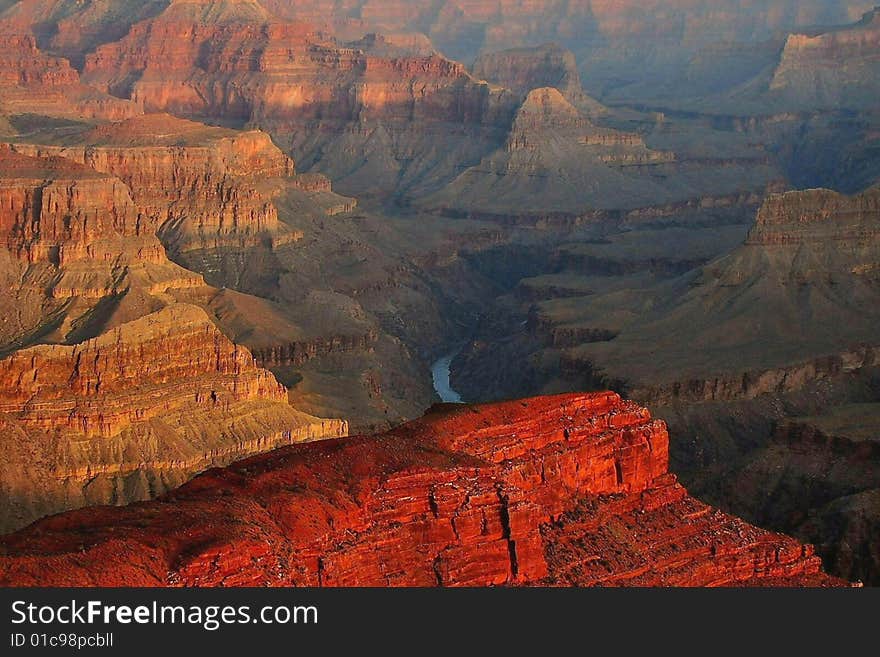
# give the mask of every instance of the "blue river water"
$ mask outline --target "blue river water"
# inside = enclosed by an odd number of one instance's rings
[[[444,403],[464,403],[461,395],[452,388],[450,382],[450,372],[451,364],[455,357],[462,351],[459,347],[457,350],[440,358],[433,364],[432,369],[433,384],[436,391]]]

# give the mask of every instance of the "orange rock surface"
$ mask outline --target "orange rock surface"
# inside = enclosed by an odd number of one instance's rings
[[[152,291],[204,285],[201,276],[187,271],[168,261],[163,247],[156,235],[155,222],[141,212],[131,197],[128,187],[118,178],[60,157],[39,158],[21,155],[0,144],[0,240],[13,261],[3,264],[3,269],[19,279],[6,292],[18,290],[19,300],[30,295],[62,302],[73,298],[97,300],[128,290],[134,281]],[[10,323],[5,323],[0,332],[2,340],[22,335],[7,335]],[[58,309],[53,305],[44,307],[43,319]]]
[[[134,25],[124,39],[101,46],[86,58],[82,78],[97,89],[130,99],[147,112],[166,111],[179,115],[221,117],[279,127],[298,120],[359,120],[373,117],[480,122],[487,119],[491,107],[489,89],[472,78],[463,65],[435,53],[400,49],[383,39],[361,41],[358,47],[349,47],[303,22],[279,22],[255,1],[211,3],[176,0],[157,16]]]
[[[111,330],[97,338],[75,345],[45,345],[19,350],[0,361],[0,448],[5,456],[0,466],[0,489],[8,502],[0,512],[0,529],[14,529],[47,514],[91,504],[122,503],[152,498],[181,484],[204,469],[295,442],[347,434],[346,422],[320,419],[295,410],[287,401],[287,391],[269,371],[259,368],[248,350],[227,340],[199,307],[174,303],[164,309]]]
[[[257,189],[261,180],[292,177],[295,172],[294,162],[275,146],[267,134],[257,131],[239,132],[216,128],[160,114],[139,117],[123,122],[102,125],[80,136],[69,146],[49,146],[19,143],[12,146],[16,151],[36,156],[60,156],[118,178],[128,186],[145,222],[162,233],[163,241],[175,250],[254,245],[264,240],[297,239],[280,222],[270,195]]]
[[[0,113],[44,114],[48,116],[82,117],[92,119],[118,120],[136,115],[140,112],[134,104],[96,91],[80,83],[80,76],[67,60],[46,54],[38,48],[36,38],[16,24],[0,20],[0,36],[4,45],[0,51]]]
[[[540,398],[485,406],[438,407],[426,417],[385,434],[293,446],[209,472],[156,502],[123,508],[97,508],[52,517],[0,540],[0,585],[234,586],[239,585],[385,586],[588,585],[840,585],[844,583],[824,575],[811,547],[784,536],[760,530],[691,498],[667,471],[668,437],[664,423],[652,419],[647,411],[609,392]]]

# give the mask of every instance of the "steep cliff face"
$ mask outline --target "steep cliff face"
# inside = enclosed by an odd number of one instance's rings
[[[534,89],[550,87],[558,89],[568,101],[589,115],[594,116],[606,113],[607,109],[597,101],[589,97],[583,90],[575,56],[572,52],[553,44],[530,48],[520,48],[483,54],[477,59],[472,68],[472,72],[475,77],[501,85],[525,96]]]
[[[161,295],[169,290],[205,285],[201,277],[170,262],[155,233],[155,225],[139,211],[124,183],[117,178],[61,158],[32,158],[0,145],[0,239],[5,247],[0,256],[0,271],[5,281],[0,297],[7,308],[16,309],[0,322],[0,351],[7,352],[19,346],[37,341],[67,341],[104,313],[100,306],[135,289],[147,294]]]
[[[853,370],[842,369],[802,380],[797,388],[786,391],[770,391],[752,399],[720,402],[674,402],[654,408],[669,422],[672,435],[671,456],[674,468],[694,494],[760,526],[786,533],[815,545],[827,569],[838,576],[875,586],[880,580],[876,547],[880,508],[876,503],[878,492],[878,428],[880,421],[880,373],[875,362]]]
[[[274,149],[265,135],[250,133],[206,143],[188,154],[183,147],[145,146],[157,123],[142,135],[128,131],[129,146],[96,146],[114,138],[113,130],[131,127],[125,123],[99,129],[89,139],[93,147],[0,146],[0,267],[2,307],[8,311],[0,322],[0,423],[3,427],[4,464],[0,470],[0,491],[8,502],[0,516],[0,530],[11,530],[49,513],[96,503],[121,503],[150,498],[178,485],[205,468],[294,441],[345,434],[347,423],[321,420],[292,409],[285,390],[269,372],[257,368],[248,350],[228,342],[200,308],[175,303],[176,296],[212,294],[202,276],[170,262],[157,235],[171,193],[176,201],[218,213],[232,195],[212,195],[208,188],[228,178],[238,185],[238,175],[281,176],[290,172],[293,164]],[[175,185],[190,184],[193,197]],[[17,150],[43,155],[34,158]],[[140,189],[134,200],[129,189]],[[109,172],[126,175],[126,182]]]
[[[0,362],[0,423],[3,427],[4,464],[0,468],[0,487],[10,504],[4,505],[0,526],[8,532],[46,514],[90,504],[124,503],[150,498],[182,483],[201,470],[292,442],[346,434],[345,422],[322,420],[295,411],[287,402],[287,392],[270,373],[257,367],[249,351],[226,340],[200,308],[184,305],[173,305],[76,346],[43,346],[20,350]]]
[[[17,257],[29,263],[51,263],[63,266],[74,260],[89,258],[100,261],[105,257],[96,244],[104,240],[131,238],[131,246],[146,245],[146,241],[137,239],[150,234],[149,226],[143,226],[126,187],[120,180],[59,158],[48,159],[32,158],[15,153],[5,146],[0,146],[2,198],[0,202],[0,234],[4,238],[6,248]],[[155,261],[158,256],[133,248],[134,257]],[[158,243],[153,242],[154,249],[160,249]]]
[[[701,252],[689,243],[698,231],[651,230],[652,244],[643,240],[625,248],[622,236],[566,247],[551,274],[527,281],[525,307],[533,310],[509,328],[510,339],[477,343],[453,366],[453,385],[467,396],[547,392],[602,386],[623,390],[674,423],[679,473],[698,494],[747,520],[815,542],[837,575],[876,582],[878,568],[872,555],[877,517],[875,501],[877,457],[872,435],[850,436],[853,427],[876,426],[877,384],[867,374],[877,367],[878,258],[880,254],[878,191],[876,187],[850,197],[828,190],[809,190],[770,195],[758,211],[755,223],[727,255],[677,274],[675,268],[652,282],[647,263],[627,269],[627,253],[632,264],[675,253],[692,258]],[[788,430],[783,427],[808,424],[802,417],[833,415],[853,404],[866,405],[850,425]],[[846,381],[869,379],[856,386]],[[654,267],[669,266],[658,258]]]
[[[38,49],[36,37],[0,16],[0,36],[4,40],[0,53],[0,114],[39,114],[72,118],[117,120],[137,115],[139,111],[134,104],[99,92],[81,83],[78,72],[64,59],[48,55]]]
[[[422,178],[429,171],[440,178],[453,175],[449,155],[436,149],[436,134],[450,134],[450,145],[472,160],[495,135],[497,121],[509,120],[514,101],[505,91],[474,80],[463,66],[410,39],[372,36],[347,44],[298,22],[281,22],[268,17],[253,3],[211,3],[174,2],[160,15],[136,24],[122,40],[101,46],[86,59],[82,78],[97,88],[131,100],[148,111],[168,111],[178,115],[256,125],[270,132],[278,143],[292,150],[308,169],[320,159],[319,170],[347,183],[346,192],[386,193],[396,188],[403,177]]]
[[[394,34],[386,37],[371,32],[351,42],[334,19],[338,7],[325,7],[327,23],[337,36],[313,29],[304,23],[277,19],[256,2],[188,2],[179,0],[133,24],[125,37],[95,45],[83,64],[83,80],[95,88],[129,100],[147,112],[161,111],[228,124],[259,126],[296,157],[302,169],[329,174],[347,194],[414,201],[432,209],[451,205],[443,199],[463,199],[454,210],[504,213],[523,206],[515,194],[505,207],[486,208],[478,202],[497,175],[505,176],[502,150],[523,100],[533,88],[556,88],[574,106],[593,118],[606,110],[582,91],[573,53],[552,45],[483,55],[475,68],[484,77],[511,87],[488,84],[470,75],[464,65],[438,54],[423,38]],[[547,192],[550,211],[579,216],[585,210],[629,200],[633,203],[662,203],[761,190],[779,177],[761,153],[741,164],[696,162],[683,168],[652,169],[670,162],[669,150],[644,148],[644,136],[627,131],[597,129],[592,136],[577,135],[575,143],[597,148],[598,167],[582,180],[571,169],[583,155],[564,144],[562,177]],[[558,10],[591,21],[595,8],[585,5],[568,11],[555,5],[511,7],[503,3],[490,13],[469,5],[462,10],[490,23],[509,14],[530,24],[556,25]],[[507,184],[514,190],[538,184],[552,164],[530,161],[512,165],[521,174],[502,181],[489,198],[508,198]],[[353,9],[364,25],[381,25],[401,7],[370,3]],[[659,26],[649,20],[644,33],[666,36],[665,18]],[[640,24],[635,8],[627,8],[622,17]],[[629,167],[625,177],[601,167]],[[645,59],[645,48],[623,46]],[[644,36],[637,25],[626,39]],[[615,18],[602,27],[615,33]],[[439,12],[457,12],[453,6],[443,6]],[[554,136],[563,143],[573,135]],[[456,180],[463,173],[476,180]],[[313,16],[305,6],[303,16]]]
[[[128,30],[132,23],[157,13],[169,4],[169,0],[115,0],[111,2],[83,2],[79,0],[18,0],[0,17],[19,32],[33,34],[42,49],[70,60],[75,66],[80,67],[86,53],[103,43],[121,38]]]
[[[760,523],[817,543],[828,565],[843,576],[875,584],[880,580],[880,562],[877,557],[880,508],[877,504],[880,487],[876,466],[880,461],[880,443],[877,439],[878,409],[876,404],[853,404],[837,407],[825,415],[781,421],[776,427],[771,440],[759,450],[737,461],[738,469],[726,472],[728,476],[713,482],[707,489],[715,499],[723,499],[733,509]]]
[[[395,57],[384,56],[383,42],[359,41],[359,47],[345,47],[305,24],[273,21],[256,2],[174,2],[159,16],[135,25],[124,39],[98,48],[86,61],[83,79],[103,90],[130,97],[149,111],[169,111],[184,115],[206,115],[264,122],[324,118],[353,119],[368,116],[411,118],[413,113],[426,119],[480,121],[485,114],[486,90],[469,78],[464,66],[435,54],[406,56],[404,49]]]
[[[874,9],[855,25],[818,34],[793,34],[788,37],[778,65],[770,82],[770,92],[799,107],[831,109],[843,107],[870,110],[876,106],[875,100],[880,89],[877,82],[880,77],[880,66],[877,62],[877,54],[880,49],[880,9]]]
[[[0,256],[0,270],[5,282],[0,298],[14,310],[0,322],[0,351],[5,352],[35,342],[79,341],[76,335],[91,332],[89,325],[99,326],[128,293],[159,296],[169,291],[204,286],[202,277],[170,262],[155,232],[155,224],[137,208],[122,180],[59,157],[33,158],[0,145],[0,237],[5,248]]]
[[[0,580],[4,585],[61,584],[100,585],[311,585],[476,586],[514,584],[610,585],[718,585],[740,583],[831,585],[843,583],[823,575],[811,548],[786,537],[759,530],[696,501],[667,474],[668,437],[663,422],[653,421],[645,410],[605,393],[538,399],[481,407],[443,408],[414,423],[379,437],[349,439],[288,448],[206,474],[156,503],[123,509],[98,509],[56,517],[0,541]]]
[[[141,213],[172,251],[178,253],[199,248],[245,247],[273,241],[296,240],[297,236],[280,224],[270,194],[260,190],[260,183],[268,179],[292,177],[295,172],[294,163],[276,148],[267,134],[258,131],[240,132],[215,128],[161,114],[144,116],[127,121],[103,125],[74,138],[69,146],[43,146],[18,142],[12,147],[24,154],[59,156],[118,177],[127,184]]]
[[[629,381],[644,399],[652,399],[658,390],[687,397],[697,381],[718,381],[717,391],[727,390],[735,397],[752,397],[774,390],[790,389],[812,378],[809,372],[834,371],[835,365],[823,365],[819,358],[839,356],[843,365],[854,362],[853,369],[870,363],[874,355],[861,346],[876,347],[877,304],[880,249],[880,196],[876,187],[851,198],[825,189],[771,195],[758,212],[756,223],[742,247],[661,289],[668,301],[641,312],[621,327],[614,341],[581,346],[569,354],[574,359],[606,370],[614,378]],[[584,322],[600,320],[601,301],[584,315]],[[646,366],[644,344],[659,351]],[[798,327],[798,341],[791,340],[791,327]]]

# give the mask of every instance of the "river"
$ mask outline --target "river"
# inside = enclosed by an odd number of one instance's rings
[[[450,382],[450,370],[452,362],[457,355],[462,351],[463,345],[451,353],[438,359],[431,368],[434,388],[437,393],[445,403],[454,403],[459,404],[464,402],[461,395],[452,388]]]

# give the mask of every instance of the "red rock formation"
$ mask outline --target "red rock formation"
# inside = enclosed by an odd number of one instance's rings
[[[0,62],[3,66],[0,75],[0,84],[7,86],[34,86],[49,89],[74,85],[79,82],[79,76],[66,60],[43,55],[37,47],[36,39],[29,35],[10,35],[4,42]]]
[[[4,459],[0,467],[0,486],[10,501],[0,516],[0,527],[17,527],[42,515],[91,503],[127,502],[151,497],[181,483],[203,469],[292,442],[346,434],[346,423],[315,418],[296,412],[287,402],[287,392],[270,373],[257,367],[249,351],[228,341],[198,307],[176,304],[76,346],[52,345],[20,350],[0,361],[0,421]]]
[[[189,306],[171,307],[162,313],[119,328],[97,339],[74,346],[44,346],[18,351],[0,362],[0,413],[13,414],[19,423],[48,430],[57,430],[90,436],[113,436],[134,422],[144,421],[181,403],[227,405],[249,399],[286,400],[286,390],[266,371],[257,369],[249,351],[228,342],[208,320],[205,312]],[[146,408],[138,403],[138,389],[151,391]],[[217,388],[205,396],[191,381]]]
[[[487,116],[488,89],[470,78],[464,66],[433,53],[388,57],[381,48],[376,56],[363,49],[344,47],[304,23],[276,22],[255,2],[200,2],[176,0],[159,16],[134,25],[128,35],[120,41],[100,47],[85,60],[84,79],[101,90],[128,97],[148,111],[167,111],[180,115],[225,117],[276,126],[302,119],[345,120],[375,116],[410,119],[416,116],[477,123]],[[364,41],[363,47],[376,46]]]
[[[84,2],[80,0],[15,0],[3,15],[4,23],[19,33],[34,35],[42,49],[70,60],[76,67],[80,67],[85,54],[100,44],[122,38],[132,23],[159,12],[167,5],[169,0],[114,0],[110,2]]]
[[[128,185],[143,216],[175,251],[228,246],[251,246],[264,240],[283,239],[288,230],[280,222],[270,194],[260,189],[260,183],[268,179],[292,177],[295,171],[294,163],[275,146],[268,135],[259,131],[239,132],[215,128],[165,115],[148,115],[127,121],[100,126],[76,139],[79,144],[63,147],[14,144],[16,151],[41,156],[61,156],[118,177]]]
[[[0,113],[44,114],[51,116],[64,116],[116,120],[136,115],[139,111],[133,104],[98,92],[80,83],[79,73],[72,68],[67,60],[47,55],[38,49],[36,38],[9,22],[0,20],[0,37],[3,46],[0,50]]]
[[[97,300],[127,290],[136,279],[148,289],[156,291],[204,284],[201,277],[178,267],[168,261],[163,247],[156,237],[154,225],[137,209],[125,184],[119,179],[62,158],[34,158],[16,153],[0,145],[0,240],[22,269],[19,285],[44,289],[52,299],[84,298]]]
[[[2,173],[0,180],[0,235],[9,251],[28,262],[53,262],[60,265],[88,255],[101,259],[102,254],[96,252],[95,244],[111,236],[138,238],[142,233],[143,227],[127,188],[120,180],[59,158],[45,159],[27,157],[13,152],[8,147],[0,146],[0,166]],[[154,261],[156,254],[144,254],[142,250],[138,255]]]
[[[93,509],[57,516],[0,541],[0,585],[37,585],[308,585],[475,586],[516,584],[611,585],[712,585],[758,583],[797,585],[835,585],[843,583],[823,575],[811,548],[784,536],[762,531],[693,500],[667,471],[668,439],[664,423],[652,420],[647,411],[608,392],[535,399],[478,407],[443,407],[423,419],[377,437],[363,437],[291,447],[206,474],[155,503],[120,509]]]

